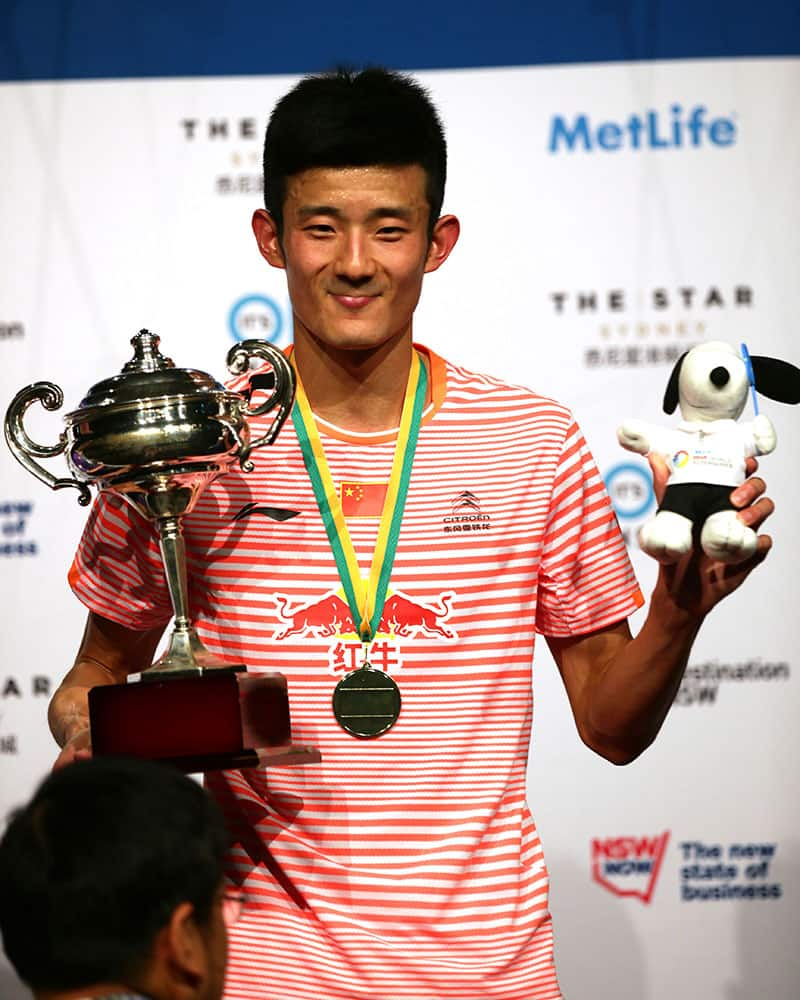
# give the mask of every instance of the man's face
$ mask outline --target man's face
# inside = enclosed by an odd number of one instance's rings
[[[429,206],[425,193],[426,177],[421,165],[394,167],[377,166],[311,169],[289,178],[284,205],[284,230],[280,244],[274,236],[268,250],[259,231],[258,216],[268,220],[266,213],[255,213],[254,226],[262,253],[272,264],[285,268],[294,317],[296,339],[307,336],[335,349],[360,350],[378,347],[390,340],[410,334],[413,311],[418,303],[424,272],[437,268],[444,258],[428,238]]]
[[[219,888],[209,919],[208,924],[201,929],[205,954],[206,976],[201,991],[201,1000],[221,1000],[223,995],[228,946],[228,934],[226,924],[224,893],[223,887]]]

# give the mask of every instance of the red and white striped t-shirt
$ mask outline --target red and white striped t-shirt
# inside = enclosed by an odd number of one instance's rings
[[[402,693],[402,712],[395,726],[377,739],[361,740],[342,731],[331,712],[331,693],[344,672],[358,665],[360,645],[340,607],[340,580],[290,420],[272,447],[254,452],[255,472],[231,472],[209,488],[185,523],[192,617],[203,639],[212,650],[243,659],[252,671],[280,670],[288,679],[294,741],[320,748],[321,764],[209,774],[207,783],[226,810],[235,835],[228,874],[246,890],[250,904],[232,932],[227,997],[304,1000],[363,998],[395,1000],[549,1000],[560,996],[553,965],[547,877],[540,841],[526,802],[526,772],[533,708],[531,670],[535,632],[556,636],[585,633],[625,618],[642,603],[610,502],[581,434],[567,410],[553,401],[454,366],[428,352],[433,398],[420,433],[386,606],[385,627],[371,649],[371,666],[390,671]],[[135,629],[168,622],[170,607],[154,533],[123,501],[100,497],[70,573],[74,592],[94,611]],[[346,436],[320,422],[320,432],[334,482],[345,485],[343,504],[362,573],[367,577],[378,527],[377,507],[393,461],[394,435]],[[297,510],[298,516],[280,522],[258,511],[259,506]]]

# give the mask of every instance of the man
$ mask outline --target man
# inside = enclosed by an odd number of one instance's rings
[[[227,842],[222,815],[207,794],[187,777],[166,767],[132,759],[106,757],[82,762],[53,773],[42,784],[28,805],[14,813],[0,844],[0,928],[7,957],[38,1000],[139,997],[154,1000],[219,1000],[222,994],[226,953],[226,934],[222,911],[223,894],[222,861]]]
[[[288,676],[295,739],[321,748],[321,765],[208,776],[237,836],[229,863],[254,900],[231,941],[230,996],[253,998],[557,998],[544,860],[524,789],[532,710],[530,665],[535,631],[545,636],[562,674],[580,735],[591,748],[617,764],[632,760],[653,740],[670,706],[702,618],[765,556],[771,541],[762,536],[755,559],[734,569],[696,557],[661,571],[645,624],[634,639],[625,620],[642,603],[610,505],[581,433],[564,407],[534,393],[459,369],[412,341],[412,319],[424,276],[444,264],[460,233],[457,218],[441,214],[447,155],[441,125],[423,90],[406,78],[371,70],[303,80],[274,110],[265,140],[265,208],[254,213],[253,230],[267,263],[285,271],[294,315],[294,361],[302,386],[292,418],[251,476],[230,475],[207,490],[185,525],[194,592],[192,614],[208,646],[244,658],[252,670],[279,670]],[[117,682],[147,665],[171,610],[152,530],[119,502],[100,498],[73,567],[71,583],[91,613],[78,659],[51,703],[51,725],[66,761],[87,748],[86,692],[92,684]],[[733,494],[743,520],[756,528],[772,510],[761,481],[753,478]],[[253,500],[298,513],[277,523],[254,512]],[[271,960],[277,949],[288,957],[278,969]]]

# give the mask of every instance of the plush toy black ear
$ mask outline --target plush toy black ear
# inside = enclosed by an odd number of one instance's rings
[[[677,361],[670,376],[663,400],[663,408],[664,412],[670,415],[675,411],[679,401],[679,378],[682,365],[685,358],[688,352],[684,352]]]
[[[756,391],[769,398],[784,403],[796,404],[800,402],[800,369],[790,363],[764,356],[751,356]]]

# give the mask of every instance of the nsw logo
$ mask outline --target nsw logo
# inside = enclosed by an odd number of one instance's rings
[[[647,905],[651,902],[669,838],[669,830],[657,836],[623,836],[592,840],[592,878],[600,885],[617,896],[637,898]]]

